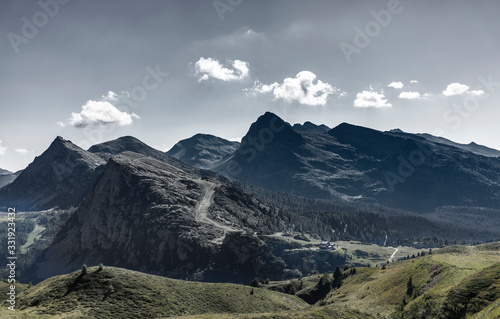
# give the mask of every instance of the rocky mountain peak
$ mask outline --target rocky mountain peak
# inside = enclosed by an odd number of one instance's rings
[[[97,168],[106,162],[98,156],[82,149],[70,141],[58,136],[50,145],[48,149],[34,160],[13,182],[0,190],[0,207],[7,206],[15,206],[19,209],[47,209],[57,206],[62,208],[77,205],[81,200],[97,177],[99,172]]]
[[[317,125],[311,122],[307,121],[303,123],[305,124],[298,124],[298,123],[293,125],[293,129],[300,132],[305,132],[309,133],[322,134],[327,132],[331,129],[329,127],[323,124],[319,125]]]
[[[261,116],[251,125],[249,130],[242,140],[240,148],[250,147],[255,147],[259,148],[263,147],[267,144],[279,144],[286,146],[295,147],[304,143],[305,142],[302,136],[293,129],[291,125],[273,113],[267,112]]]

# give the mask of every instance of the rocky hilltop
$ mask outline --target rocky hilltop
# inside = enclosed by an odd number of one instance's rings
[[[232,240],[247,235],[227,236],[232,233],[247,232],[250,239],[255,231],[263,232],[277,230],[279,223],[277,212],[238,189],[215,178],[198,173],[187,172],[175,166],[138,153],[125,152],[111,158],[106,165],[103,173],[72,217],[65,224],[52,245],[36,261],[33,280],[38,280],[79,268],[82,264],[95,265],[102,262],[108,265],[117,265],[131,269],[183,278],[206,270],[215,276],[221,259],[219,252],[231,244]],[[224,270],[237,265],[237,260],[224,265]]]
[[[106,163],[102,158],[92,153],[85,151],[69,141],[57,136],[46,151],[35,159],[14,181],[0,190],[0,207],[15,207],[19,210],[41,210],[55,207],[66,208],[78,205],[101,173],[99,167]]]
[[[167,153],[169,155],[181,160],[187,164],[196,167],[204,169],[211,169],[214,164],[236,151],[240,144],[241,143],[226,140],[209,134],[196,134],[190,138],[182,140],[173,146]]]

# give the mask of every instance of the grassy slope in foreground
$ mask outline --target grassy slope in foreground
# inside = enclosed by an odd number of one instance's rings
[[[69,318],[73,316],[79,318],[87,316],[91,318],[151,318],[184,315],[219,313],[243,313],[276,312],[303,308],[308,305],[297,297],[279,293],[265,289],[254,288],[251,295],[252,287],[233,284],[219,284],[191,282],[144,274],[139,272],[118,268],[105,266],[101,271],[96,267],[89,268],[86,275],[80,277],[81,271],[69,274],[50,278],[28,289],[18,295],[18,309],[25,315],[31,314],[35,318],[50,318]],[[6,314],[3,309],[0,315]],[[2,308],[7,308],[3,302]]]
[[[496,313],[500,294],[500,252],[497,247],[483,245],[475,247],[458,246],[445,248],[434,254],[414,259],[392,263],[385,270],[373,268],[358,268],[357,274],[346,278],[341,288],[332,291],[323,304],[359,310],[368,314],[389,316],[404,299],[409,304],[405,305],[403,318],[413,318],[411,313],[420,312],[427,306],[430,313],[420,313],[424,318],[434,318],[436,313],[445,312],[445,318],[453,318],[453,314],[449,313],[445,308],[470,299],[467,306],[467,317],[476,312],[477,318],[496,318],[494,317],[481,317],[485,312]],[[414,287],[412,296],[407,296],[407,284],[411,275]]]

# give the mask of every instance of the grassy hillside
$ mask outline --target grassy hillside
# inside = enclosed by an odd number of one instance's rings
[[[442,315],[445,318],[460,318],[473,315],[483,311],[495,312],[494,304],[500,297],[500,253],[498,245],[491,244],[474,247],[457,246],[443,249],[436,253],[413,259],[392,263],[384,269],[378,268],[357,268],[357,274],[349,276],[344,279],[342,287],[331,292],[323,303],[327,305],[332,305],[355,309],[374,315],[388,316],[398,309],[397,315],[403,318],[436,318]],[[413,286],[410,292],[407,286],[411,276]]]
[[[340,318],[349,319],[387,318],[441,318],[466,318],[477,319],[500,318],[500,243],[493,243],[473,247],[453,246],[435,250],[433,254],[391,263],[383,267],[357,267],[355,272],[350,268],[340,273],[342,283],[340,287],[331,274],[314,275],[298,279],[266,283],[260,288],[231,284],[217,284],[181,281],[106,266],[101,270],[97,267],[89,268],[86,275],[81,276],[81,271],[48,279],[35,286],[22,285],[18,290],[19,311],[14,314],[7,311],[5,301],[0,310],[0,318],[165,318],[169,317],[206,319],[225,318],[287,318],[306,319]],[[319,292],[321,296],[314,305],[307,305],[298,295],[311,302],[310,296]],[[5,283],[0,288],[6,289]]]
[[[82,317],[95,318],[152,318],[182,315],[220,313],[242,313],[275,312],[304,308],[308,305],[297,297],[259,288],[232,284],[215,284],[183,281],[170,279],[112,267],[105,267],[100,271],[97,266],[89,268],[87,274],[81,277],[81,271],[65,275],[53,277],[27,289],[25,292],[18,294],[19,303],[18,308],[25,314],[37,315],[41,318],[78,318]],[[5,303],[2,308],[6,308]]]

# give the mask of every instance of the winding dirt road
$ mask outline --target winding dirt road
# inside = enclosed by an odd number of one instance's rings
[[[203,187],[204,194],[197,206],[196,211],[196,221],[203,223],[209,224],[217,228],[221,229],[225,232],[226,231],[233,232],[237,230],[229,226],[220,223],[208,217],[208,211],[209,207],[213,204],[213,200],[216,184],[212,183],[212,182],[200,180],[198,183]]]

